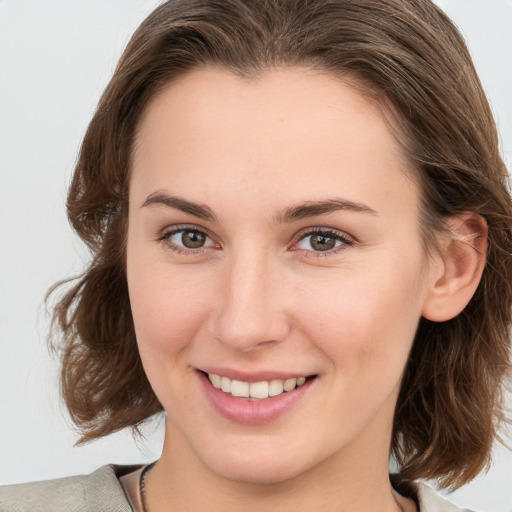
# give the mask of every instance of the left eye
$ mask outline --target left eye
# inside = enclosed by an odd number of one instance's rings
[[[331,250],[350,243],[350,240],[340,234],[331,232],[324,232],[320,231],[307,234],[300,239],[297,244],[298,249],[319,252],[323,252]]]
[[[198,249],[204,247],[209,247],[214,245],[213,241],[203,232],[193,229],[189,229],[183,228],[167,234],[166,237],[170,242],[176,246],[188,249]]]

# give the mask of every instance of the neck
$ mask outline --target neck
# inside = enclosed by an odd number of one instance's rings
[[[373,443],[373,450],[365,450],[364,445],[349,447],[341,453],[337,453],[304,472],[283,481],[268,483],[244,482],[226,478],[210,470],[196,455],[185,439],[180,438],[180,433],[168,426],[161,459],[149,475],[146,483],[147,497],[149,512],[159,512],[170,509],[177,510],[207,510],[211,512],[240,512],[254,512],[263,510],[304,512],[314,510],[330,511],[349,510],[353,512],[396,512],[410,509],[410,504],[393,490],[389,482],[387,449],[377,454]]]

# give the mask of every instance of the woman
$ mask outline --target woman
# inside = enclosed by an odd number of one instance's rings
[[[424,1],[307,2],[218,0],[163,3],[139,28],[128,45],[85,136],[68,199],[69,219],[95,255],[85,275],[63,298],[55,312],[63,354],[62,387],[67,404],[86,441],[138,424],[162,410],[166,411],[166,435],[162,456],[156,464],[141,468],[107,466],[90,476],[5,488],[2,506],[24,511],[32,503],[50,510],[64,509],[159,510],[233,509],[278,510],[453,510],[415,478],[436,478],[446,487],[459,487],[483,470],[503,415],[501,391],[509,370],[511,212],[504,165],[500,159],[494,123],[465,46],[450,21],[433,5]],[[399,463],[401,476],[387,476],[390,451]]]

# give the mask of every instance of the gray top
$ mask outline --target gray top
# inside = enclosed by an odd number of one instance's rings
[[[133,512],[118,478],[118,477],[136,470],[139,466],[127,466],[105,465],[89,475],[75,476],[45,481],[22,484],[9,485],[0,488],[0,512],[124,512]]]
[[[105,465],[89,475],[69,477],[32,483],[9,485],[0,488],[0,512],[120,512],[133,512],[118,478],[141,467],[140,465]],[[440,496],[426,484],[419,482],[414,482],[409,484],[416,496],[420,512],[465,512]]]

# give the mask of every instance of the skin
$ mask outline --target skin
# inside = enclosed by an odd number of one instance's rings
[[[426,260],[418,224],[419,190],[378,106],[350,86],[326,74],[297,68],[267,70],[258,80],[243,80],[224,70],[211,68],[191,71],[156,95],[141,118],[133,159],[127,249],[127,276],[139,350],[149,381],[167,413],[165,443],[161,459],[147,479],[147,497],[150,510],[244,510],[414,510],[414,504],[393,492],[388,480],[388,461],[393,418],[402,375],[420,317],[436,311],[439,317],[452,315],[439,305],[442,285],[464,275],[457,265],[448,266],[441,256]],[[220,416],[211,406],[198,382],[197,369],[215,366],[245,371],[280,370],[317,377],[297,405],[274,421],[261,425],[243,425]],[[334,199],[364,205],[364,209],[341,209],[302,218],[287,219],[284,212],[298,205]],[[145,203],[156,194],[172,196],[207,207],[216,218],[206,219],[161,202]],[[168,235],[186,225],[209,235],[203,247],[187,250],[180,246],[182,232]],[[330,229],[337,245],[333,250],[317,251],[311,244],[310,228]]]

